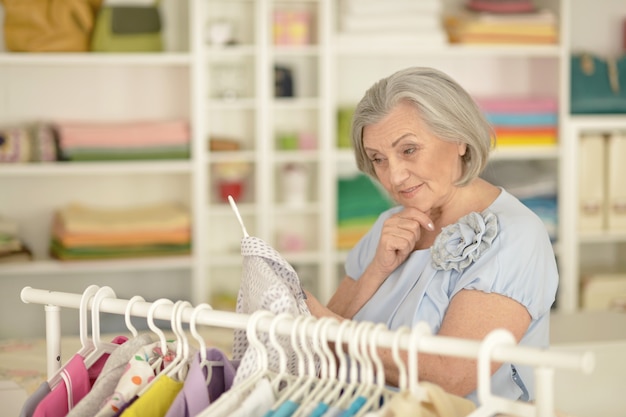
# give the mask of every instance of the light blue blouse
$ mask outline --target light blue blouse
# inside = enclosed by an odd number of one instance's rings
[[[471,289],[500,294],[512,298],[526,307],[532,319],[530,326],[520,343],[522,345],[543,348],[549,345],[549,312],[554,301],[558,284],[558,274],[554,252],[545,226],[539,217],[504,189],[487,210],[481,213],[473,213],[444,228],[431,248],[414,251],[405,262],[394,271],[355,316],[353,320],[385,323],[391,330],[404,326],[412,327],[419,321],[426,321],[434,334],[438,332],[451,299],[461,289]],[[503,364],[492,377],[492,390],[494,394],[513,399],[534,400],[534,377],[532,368],[517,364]],[[374,257],[384,221],[403,207],[394,207],[381,214],[372,228],[350,252],[346,262],[346,275],[357,280]],[[477,394],[474,392],[467,397],[478,404]]]

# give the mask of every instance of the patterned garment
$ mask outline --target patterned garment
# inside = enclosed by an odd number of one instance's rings
[[[162,352],[159,341],[144,346],[139,349],[128,363],[125,370],[118,383],[113,393],[104,403],[95,417],[114,417],[124,405],[129,402],[146,386],[153,380],[160,370],[168,365],[174,359],[175,345],[168,343],[168,352],[164,355]]]
[[[251,314],[259,310],[267,310],[275,314],[286,313],[293,315],[310,315],[298,275],[291,265],[274,249],[261,239],[254,237],[243,237],[241,247],[241,252],[243,256],[243,267],[242,280],[239,291],[236,308],[237,313]],[[248,349],[248,340],[245,331],[237,329],[234,334],[233,355],[233,360],[241,360],[233,386],[245,380],[258,369],[258,362],[254,349]],[[258,336],[268,349],[269,366],[271,370],[278,371],[279,358],[278,353],[269,342],[269,338],[265,332]],[[287,337],[278,337],[289,359],[288,364],[289,373],[297,374],[297,362],[295,354],[290,354],[293,349]]]

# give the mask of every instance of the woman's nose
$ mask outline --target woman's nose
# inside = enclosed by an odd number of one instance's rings
[[[409,171],[405,165],[405,164],[399,161],[395,161],[389,160],[389,168],[390,182],[394,185],[399,185],[406,181],[409,175]]]

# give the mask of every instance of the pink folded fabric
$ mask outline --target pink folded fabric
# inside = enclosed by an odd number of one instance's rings
[[[102,123],[67,123],[61,122],[55,124],[61,147],[101,148],[114,147],[140,147],[160,145],[177,145],[189,143],[190,137],[190,129],[187,121],[156,121],[150,122]]]
[[[558,111],[558,105],[556,100],[552,98],[513,98],[493,97],[491,98],[476,98],[476,101],[483,111],[493,113],[554,113]]]

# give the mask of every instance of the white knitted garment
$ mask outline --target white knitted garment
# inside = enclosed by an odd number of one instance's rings
[[[286,313],[293,315],[310,315],[298,275],[291,265],[274,249],[263,240],[255,237],[243,237],[241,245],[241,252],[243,256],[243,269],[240,288],[238,294],[236,312],[240,313],[251,314],[259,310],[267,310],[275,314]],[[255,350],[249,346],[245,330],[236,329],[234,335],[233,360],[241,360],[233,385],[234,386],[243,381],[258,370],[259,365]],[[279,368],[279,356],[277,350],[271,346],[267,333],[259,333],[258,336],[267,348],[269,365],[270,370],[277,372]],[[285,336],[277,337],[288,356],[288,371],[296,376],[298,364],[289,338]]]

